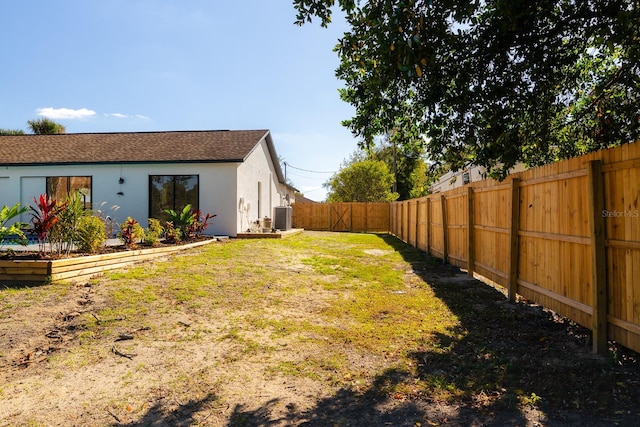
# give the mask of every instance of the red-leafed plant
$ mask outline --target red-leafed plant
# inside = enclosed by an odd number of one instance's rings
[[[121,233],[119,233],[119,237],[127,248],[132,248],[144,238],[144,230],[137,220],[127,216],[127,220],[120,225]]]
[[[30,206],[32,213],[32,222],[33,230],[38,240],[40,254],[42,255],[46,254],[46,243],[48,239],[48,234],[51,229],[58,220],[58,215],[63,206],[58,204],[56,200],[49,198],[46,194],[41,194],[38,199],[34,198],[35,206]]]
[[[178,228],[175,227],[172,221],[167,221],[165,225],[165,243],[175,244],[181,241],[182,237],[182,231]]]
[[[171,223],[172,227],[179,231],[177,235],[177,242],[182,239],[191,240],[201,235],[208,225],[208,221],[218,215],[207,214],[203,216],[200,210],[192,210],[192,205],[188,204],[180,211],[176,211],[169,209],[164,211],[168,219],[167,224]]]
[[[202,235],[205,230],[208,226],[210,220],[217,216],[217,214],[211,215],[210,213],[206,213],[204,216],[200,210],[193,210],[192,213],[193,218],[193,222],[185,228],[185,233],[188,237],[192,239]]]

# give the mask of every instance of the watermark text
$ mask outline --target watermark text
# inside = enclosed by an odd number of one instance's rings
[[[630,218],[640,218],[640,210],[635,210],[626,210],[622,211],[616,210],[602,210],[602,216],[605,218],[623,218],[621,217]]]

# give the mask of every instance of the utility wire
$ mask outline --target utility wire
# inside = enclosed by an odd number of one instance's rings
[[[323,189],[325,187],[316,187],[318,188],[314,188],[309,190],[305,190],[303,194],[306,194],[316,191]]]
[[[311,173],[326,174],[333,174],[337,172],[335,171],[328,171],[330,172],[324,171],[314,171],[296,167],[289,164],[290,163],[284,162],[285,166],[298,170]]]
[[[288,172],[288,176],[304,179],[309,180],[313,180],[324,179],[323,177],[319,177],[316,175],[312,175],[304,173],[298,173],[298,171],[294,172]]]

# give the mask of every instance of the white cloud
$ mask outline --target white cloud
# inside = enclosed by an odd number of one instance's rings
[[[147,116],[142,115],[138,114],[132,115],[120,113],[110,113],[104,115],[107,116],[123,119],[131,118],[147,120],[150,118]]]
[[[52,119],[84,119],[95,115],[97,113],[95,111],[84,108],[80,109],[58,108],[47,107],[45,108],[38,108],[36,111],[38,115],[46,117]]]

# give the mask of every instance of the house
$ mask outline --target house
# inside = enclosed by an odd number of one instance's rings
[[[430,193],[432,194],[447,191],[467,184],[471,182],[480,181],[486,179],[486,168],[481,166],[473,166],[473,165],[463,170],[457,171],[449,171],[442,175],[435,183],[430,186]],[[518,163],[508,171],[510,174],[526,170],[524,163]]]
[[[317,202],[308,198],[303,195],[299,194],[297,194],[293,200],[292,203],[317,203]]]
[[[164,209],[180,209],[188,203],[203,212],[217,215],[207,230],[207,234],[235,236],[248,228],[250,222],[274,215],[275,207],[288,204],[290,189],[286,184],[270,132],[266,130],[223,130],[219,131],[188,131],[0,136],[0,206],[12,206],[19,202],[23,205],[33,205],[33,198],[45,193],[54,198],[62,198],[72,191],[80,191],[86,204],[101,214],[115,230],[128,216],[137,220],[146,228],[148,218],[161,218]],[[29,222],[30,214],[23,214],[23,222]]]

